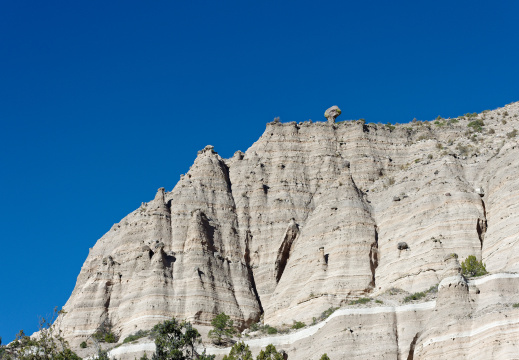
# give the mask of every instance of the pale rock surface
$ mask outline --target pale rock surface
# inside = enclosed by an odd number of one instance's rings
[[[237,151],[231,159],[222,159],[210,145],[201,150],[190,169],[170,192],[160,188],[153,201],[144,204],[112,227],[89,252],[61,320],[62,328],[74,347],[94,333],[101,322],[108,319],[122,339],[139,329],[149,329],[156,323],[175,316],[205,327],[220,311],[230,315],[240,330],[264,317],[264,322],[274,326],[300,321],[310,322],[330,307],[342,307],[308,338],[294,339],[280,345],[292,359],[315,359],[314,347],[336,359],[394,358],[421,359],[510,357],[512,349],[517,349],[518,328],[518,310],[509,304],[518,303],[518,278],[497,277],[476,285],[460,276],[458,264],[471,254],[483,260],[492,275],[519,273],[519,155],[519,144],[511,131],[519,126],[519,102],[477,116],[389,126],[350,121],[334,123],[340,109],[327,109],[329,122],[269,123],[260,139],[245,152]],[[410,293],[425,291],[440,282],[437,302],[415,311],[395,302],[381,311],[347,312],[350,301],[362,297],[378,298],[394,288]],[[485,121],[482,132],[472,131],[468,124],[476,118]],[[478,352],[478,343],[486,344],[487,350]]]
[[[328,122],[330,123],[334,123],[336,118],[341,114],[341,111],[339,107],[334,105],[326,110],[324,114],[325,118],[327,118]]]

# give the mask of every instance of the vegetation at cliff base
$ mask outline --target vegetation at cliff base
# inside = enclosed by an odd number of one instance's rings
[[[206,355],[204,350],[203,354],[198,354],[194,346],[201,342],[201,336],[197,330],[193,328],[191,323],[185,321],[180,322],[173,318],[156,325],[155,325],[152,331],[155,337],[156,352],[152,356],[152,360],[190,360],[194,359],[205,360],[211,360],[216,357],[213,355]]]
[[[462,274],[469,277],[476,277],[484,275],[488,273],[486,270],[486,266],[481,262],[483,261],[477,261],[476,257],[474,255],[470,255],[462,262],[461,266],[462,270]]]
[[[253,359],[249,346],[243,343],[243,342],[239,342],[235,344],[234,344],[230,351],[229,355],[225,355],[222,360],[253,360]]]
[[[236,330],[233,326],[233,320],[231,320],[229,316],[222,312],[219,314],[212,320],[211,324],[213,327],[213,329],[209,331],[208,335],[216,344],[220,345],[224,341],[228,341],[236,334]]]
[[[274,345],[270,344],[264,349],[266,350],[261,350],[258,356],[257,356],[256,360],[284,360],[282,354],[277,351]]]
[[[303,322],[299,321],[294,321],[294,322],[291,328],[294,329],[300,329],[305,327],[307,325]]]
[[[6,346],[1,346],[1,337],[0,340],[0,359],[5,360],[81,360],[69,347],[68,343],[63,337],[62,331],[59,328],[59,316],[65,312],[61,310],[59,312],[56,307],[51,316],[46,318],[40,317],[39,331],[37,337],[32,338],[26,335],[22,329],[16,336],[15,340]]]

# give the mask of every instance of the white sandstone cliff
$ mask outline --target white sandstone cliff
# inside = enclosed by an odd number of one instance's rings
[[[490,274],[519,273],[519,176],[519,146],[516,138],[506,135],[519,126],[519,102],[467,119],[390,126],[365,124],[360,121],[335,122],[269,123],[262,137],[244,153],[238,151],[231,159],[222,159],[210,145],[200,151],[188,173],[183,175],[171,192],[160,188],[155,197],[114,225],[90,250],[61,320],[62,328],[74,347],[87,338],[108,318],[121,338],[174,316],[207,326],[216,313],[226,312],[242,330],[264,314],[264,322],[274,326],[300,321],[309,322],[330,306],[343,307],[360,296],[377,296],[394,287],[412,293],[440,284],[437,302],[425,308],[385,307],[381,311],[335,314],[310,337],[281,344],[292,359],[318,359],[311,349],[317,345],[333,359],[389,358],[394,359],[493,358],[518,349],[519,324],[507,320],[519,318],[518,310],[505,304],[519,301],[518,278],[497,278],[481,284],[477,293],[457,271],[459,264],[449,260],[449,254],[456,253],[461,261],[471,254],[484,261]],[[478,117],[486,122],[481,132],[467,133],[467,124]],[[492,342],[509,343],[503,352]],[[492,329],[491,337],[483,337],[485,325]],[[399,250],[398,243],[406,243],[407,247]],[[490,350],[477,350],[482,343]]]

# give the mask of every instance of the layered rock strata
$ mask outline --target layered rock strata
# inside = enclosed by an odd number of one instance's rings
[[[518,218],[517,214],[519,149],[512,130],[519,127],[519,102],[500,109],[468,117],[393,126],[366,124],[362,121],[281,123],[277,121],[268,124],[262,137],[244,153],[238,151],[231,159],[222,159],[210,145],[200,151],[190,169],[169,193],[160,188],[156,196],[116,224],[92,248],[79,274],[76,286],[64,309],[68,313],[60,320],[73,345],[87,338],[107,319],[121,338],[173,316],[208,325],[215,314],[226,312],[241,329],[263,316],[266,324],[278,325],[296,320],[309,322],[327,308],[342,306],[360,296],[375,296],[395,287],[410,292],[423,291],[440,282],[443,277],[445,257],[455,252],[461,261],[471,254],[484,261],[490,272],[517,272],[519,268]],[[405,349],[393,344],[391,352],[406,353]],[[384,320],[389,335],[394,324]],[[471,125],[474,120],[483,120],[483,127]]]

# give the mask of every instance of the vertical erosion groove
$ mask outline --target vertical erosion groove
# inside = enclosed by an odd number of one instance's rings
[[[245,248],[244,257],[245,263],[248,273],[250,283],[252,287],[252,290],[258,303],[260,309],[260,313],[263,314],[264,312],[260,298],[257,289],[254,276],[253,270],[251,264],[250,254],[250,250],[249,246],[252,236],[251,234],[248,230],[246,235],[245,242]],[[255,319],[258,320],[260,319]]]
[[[413,360],[414,358],[414,353],[416,344],[418,339],[420,335],[420,332],[418,332],[414,337],[410,345],[409,353],[407,359],[408,360]]]
[[[376,270],[378,266],[378,230],[376,225],[375,224],[374,230],[375,238],[373,243],[371,244],[369,256],[371,273],[372,275],[372,279],[370,283],[370,287],[374,290],[376,283],[375,285]]]
[[[484,215],[483,219],[478,218],[476,228],[478,234],[479,242],[480,240],[481,251],[483,248],[483,243],[486,231],[487,231],[487,226],[486,211],[485,204],[483,200],[481,200],[483,211],[483,215]]]

